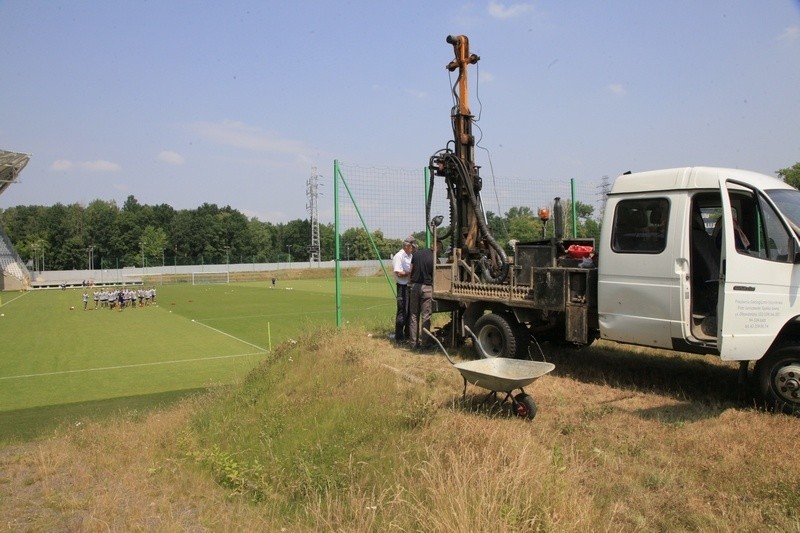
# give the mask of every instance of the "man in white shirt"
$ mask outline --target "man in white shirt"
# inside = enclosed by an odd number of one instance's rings
[[[408,338],[409,328],[409,279],[411,267],[411,259],[415,247],[416,241],[413,235],[409,235],[403,242],[402,248],[393,256],[392,263],[397,286],[397,305],[395,327],[395,342],[402,343]]]

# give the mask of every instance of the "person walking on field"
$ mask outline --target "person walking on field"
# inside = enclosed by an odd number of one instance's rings
[[[412,256],[411,265],[411,276],[410,281],[412,285],[411,289],[409,330],[409,344],[412,349],[429,349],[434,343],[428,338],[422,340],[420,327],[430,330],[430,326],[432,311],[432,288],[434,265],[441,243],[436,241],[432,248],[415,251]]]
[[[416,241],[414,235],[409,235],[403,242],[402,247],[392,258],[393,269],[396,281],[397,296],[396,297],[397,304],[395,326],[395,342],[403,342],[409,337],[409,323],[410,305],[409,282],[411,267],[411,261]]]

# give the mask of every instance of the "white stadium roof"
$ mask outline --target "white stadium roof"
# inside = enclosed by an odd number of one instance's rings
[[[10,185],[16,181],[17,177],[29,161],[31,155],[0,150],[0,194],[6,190]]]

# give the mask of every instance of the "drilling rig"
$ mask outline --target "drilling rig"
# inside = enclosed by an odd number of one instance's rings
[[[450,228],[438,238],[452,238],[452,250],[457,250],[458,260],[465,260],[471,265],[470,270],[486,283],[502,283],[507,280],[509,269],[509,260],[502,246],[497,243],[488,228],[480,194],[482,187],[480,168],[475,161],[475,138],[472,132],[473,116],[469,108],[468,80],[467,71],[469,65],[477,64],[480,57],[469,52],[469,41],[465,35],[447,36],[447,42],[454,46],[455,58],[446,66],[449,71],[458,71],[458,77],[453,90],[455,104],[451,112],[453,135],[452,146],[439,151],[432,156],[429,165],[432,177],[426,210],[427,219],[430,220],[430,204],[436,175],[444,178],[450,209]]]
[[[451,111],[453,138],[444,149],[437,151],[428,161],[431,178],[426,197],[426,216],[437,240],[449,240],[451,244],[446,262],[436,265],[433,292],[435,312],[451,312],[451,323],[438,333],[454,347],[465,339],[465,325],[477,332],[482,345],[493,355],[512,357],[526,354],[531,332],[560,331],[565,325],[565,321],[580,316],[582,330],[576,334],[586,339],[591,320],[585,304],[579,314],[570,313],[558,295],[567,282],[577,283],[568,272],[562,269],[565,246],[576,244],[593,246],[592,239],[563,241],[563,215],[560,203],[557,198],[553,210],[555,238],[532,243],[514,244],[514,254],[510,257],[502,244],[497,242],[490,231],[481,197],[482,181],[475,157],[476,140],[472,130],[474,117],[469,107],[468,68],[479,63],[479,56],[470,52],[468,39],[465,35],[451,36],[445,40],[454,47],[454,59],[447,64],[447,70],[459,73],[453,87],[454,106]],[[439,228],[444,218],[441,214],[432,218],[431,207],[436,182],[443,181],[449,210],[449,225]],[[559,267],[555,270],[542,271],[531,267]],[[579,279],[585,288],[590,280]],[[579,271],[580,277],[585,277],[588,271]],[[544,274],[548,279],[539,279]]]

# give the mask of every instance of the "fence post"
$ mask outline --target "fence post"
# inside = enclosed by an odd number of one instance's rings
[[[335,159],[333,175],[334,179],[334,224],[335,246],[334,255],[335,253],[335,302],[336,324],[337,329],[341,329],[342,324],[341,291],[340,245],[340,229],[339,210],[338,187],[340,176],[339,161]]]

